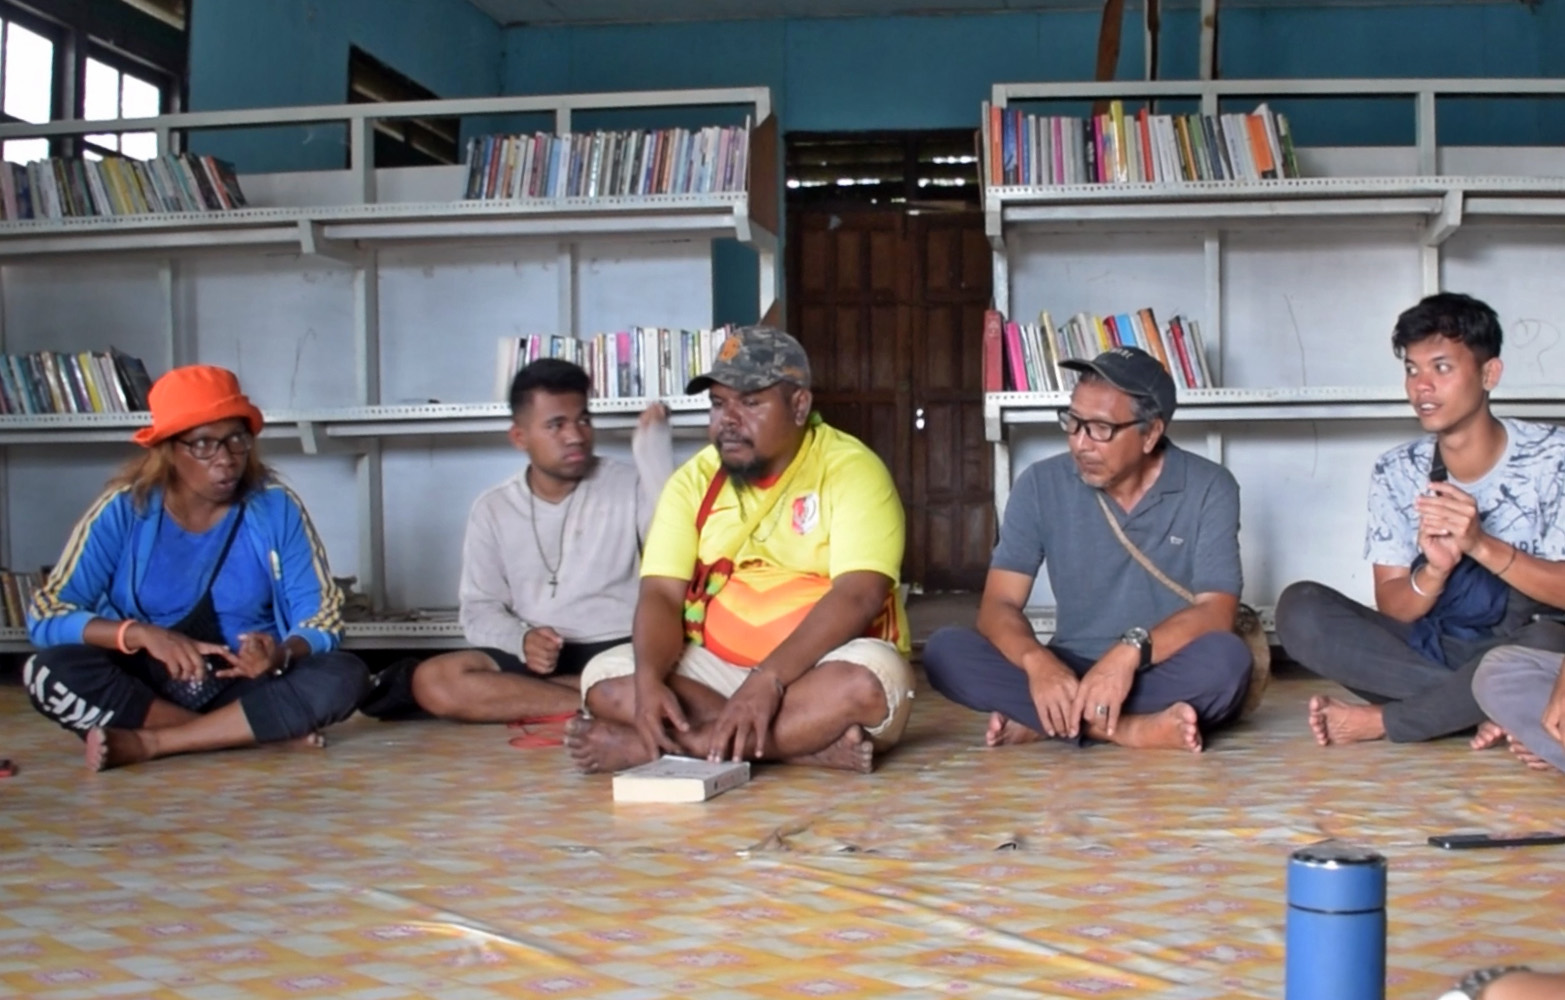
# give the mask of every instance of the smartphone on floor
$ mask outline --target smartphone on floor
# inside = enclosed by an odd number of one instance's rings
[[[1565,844],[1565,832],[1550,831],[1492,834],[1447,834],[1428,837],[1428,843],[1433,846],[1448,849],[1504,848],[1534,846],[1560,845]]]

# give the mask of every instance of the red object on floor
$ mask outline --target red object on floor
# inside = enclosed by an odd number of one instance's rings
[[[550,733],[532,731],[533,726],[551,726],[567,722],[577,714],[573,712],[547,716],[523,718],[507,724],[509,728],[520,728],[524,733],[509,740],[511,746],[520,749],[526,749],[560,747],[564,745],[563,736]]]
[[[574,717],[577,713],[569,712],[552,715],[533,717],[527,717],[507,723],[507,728],[526,728],[533,725],[541,725],[565,722]]]
[[[0,759],[0,778],[4,778],[13,776],[17,770],[15,763],[10,759]]]

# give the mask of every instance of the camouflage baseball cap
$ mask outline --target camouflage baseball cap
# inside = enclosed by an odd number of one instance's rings
[[[785,381],[808,389],[811,380],[809,362],[804,350],[797,340],[783,331],[767,326],[735,327],[722,344],[712,368],[707,372],[691,380],[686,387],[687,394],[695,394],[706,390],[714,383],[741,392],[754,392]]]

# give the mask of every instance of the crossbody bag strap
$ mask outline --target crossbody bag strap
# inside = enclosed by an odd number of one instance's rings
[[[711,481],[698,510],[695,521],[695,525],[698,536],[701,533],[722,488],[727,481],[728,476],[725,469],[719,468]]]
[[[1110,509],[1102,493],[1097,492],[1097,501],[1115,536],[1121,544],[1138,563],[1155,579],[1190,604],[1196,603],[1195,595],[1162,572],[1127,536]]]

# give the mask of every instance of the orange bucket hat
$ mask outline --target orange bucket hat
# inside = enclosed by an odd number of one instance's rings
[[[153,422],[134,434],[132,440],[143,447],[150,447],[177,434],[211,422],[233,418],[243,419],[253,434],[259,434],[263,425],[262,414],[241,391],[237,378],[231,371],[217,366],[192,365],[172,369],[159,378],[151,388],[148,398]]]

